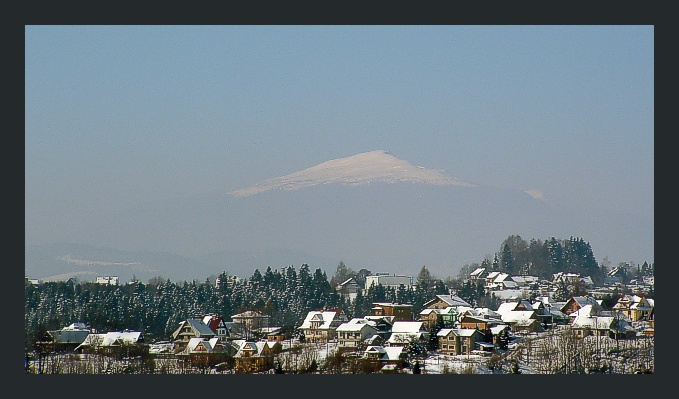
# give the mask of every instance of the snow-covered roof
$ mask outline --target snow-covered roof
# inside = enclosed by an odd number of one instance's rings
[[[470,276],[477,276],[483,273],[487,269],[483,268],[476,268],[472,273],[471,271]]]
[[[490,272],[486,277],[486,279],[491,280],[495,279],[500,273],[499,271],[492,271],[494,272]]]
[[[55,343],[66,344],[80,344],[84,342],[89,334],[90,334],[89,330],[83,329],[72,329],[62,328],[61,330],[57,330],[49,331],[49,333],[52,337]]]
[[[266,334],[274,334],[280,332],[282,328],[281,326],[275,326],[273,327],[263,327],[258,330],[260,332]]]
[[[501,316],[505,313],[513,311],[518,308],[520,304],[524,306],[526,311],[533,311],[534,309],[528,300],[522,299],[517,300],[513,300],[500,304],[497,311]]]
[[[423,330],[423,322],[419,321],[396,321],[392,326],[391,333],[417,333]]]
[[[264,315],[259,311],[253,310],[249,310],[235,315],[231,315],[232,319],[237,318],[252,318],[269,317],[265,315]]]
[[[516,282],[518,284],[528,284],[533,283],[539,281],[539,278],[536,276],[512,276],[512,280]]]
[[[143,340],[142,332],[132,331],[122,331],[120,332],[96,333],[90,333],[80,345],[76,349],[83,347],[95,345],[102,346],[109,346],[125,344],[135,344]]]
[[[493,335],[497,335],[498,334],[504,330],[509,328],[509,326],[508,325],[500,324],[498,325],[497,325],[490,327],[490,330]]]
[[[401,346],[390,346],[384,348],[385,353],[382,359],[385,360],[395,361],[399,359],[403,352],[404,348]]]
[[[499,273],[493,280],[494,283],[498,283],[506,281],[513,281],[509,274],[505,273]]]
[[[346,285],[353,281],[356,285],[357,283],[353,277],[349,277],[348,279],[338,285],[342,286]]]
[[[525,322],[530,319],[536,313],[532,311],[511,311],[502,313],[502,321],[506,323],[514,323]]]
[[[61,329],[61,331],[89,331],[89,330],[86,324],[82,322],[74,322],[68,326]]]
[[[425,307],[427,303],[435,301],[436,299],[437,298],[446,303],[449,307],[462,306],[471,306],[470,304],[461,298],[455,295],[436,295],[436,298],[433,299],[425,303]]]
[[[506,300],[518,297],[520,297],[522,293],[522,290],[516,289],[504,289],[502,290],[492,291],[492,294],[496,296],[498,298],[502,300]]]
[[[123,331],[121,332],[109,332],[104,335],[103,343],[102,341],[101,346],[108,346],[113,345],[117,343],[124,343],[133,344],[138,342],[141,338],[141,332],[135,331]]]
[[[201,344],[204,346],[208,353],[211,353],[215,351],[215,348],[219,342],[219,338],[205,339],[196,337],[192,337],[189,341],[183,353],[189,353],[196,352],[196,348]]]
[[[414,305],[410,304],[393,303],[389,302],[376,302],[372,304],[375,305],[376,305],[373,309],[377,307],[385,306],[390,307],[411,307]]]
[[[571,325],[574,328],[589,328],[597,330],[609,330],[613,323],[614,317],[591,316],[588,314],[582,314],[577,316]]]
[[[366,328],[370,328],[376,332],[377,330],[369,323],[363,319],[352,319],[352,321],[342,324],[337,327],[336,331],[340,332],[344,331],[349,332],[359,332]],[[356,322],[351,323],[355,320]]]
[[[446,336],[450,334],[452,332],[454,335],[464,337],[468,337],[479,331],[477,329],[467,328],[445,328],[440,330],[437,334],[437,336]]]
[[[311,321],[321,321],[321,325],[317,329],[330,329],[332,323],[339,315],[339,311],[333,310],[326,311],[310,311],[307,315],[301,326],[298,328],[302,329],[306,329],[311,328]]]

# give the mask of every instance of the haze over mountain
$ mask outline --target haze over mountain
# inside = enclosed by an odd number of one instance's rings
[[[539,190],[506,190],[470,183],[438,171],[416,166],[385,151],[379,150],[328,161],[303,170],[222,194],[217,193],[181,199],[169,199],[137,206],[112,218],[98,221],[71,238],[71,242],[88,245],[75,247],[69,245],[27,248],[26,274],[34,278],[62,278],[69,275],[94,278],[95,273],[121,276],[123,280],[134,275],[143,280],[159,275],[174,280],[203,280],[222,271],[248,278],[255,269],[277,268],[308,263],[312,269],[321,268],[331,277],[338,263],[343,260],[350,268],[415,275],[424,264],[438,277],[454,276],[463,264],[480,261],[498,251],[502,240],[515,233],[526,239],[581,237],[591,243],[596,257],[598,243],[610,239],[623,239],[634,245],[635,235],[648,232],[625,232],[625,221],[598,215],[552,208]]]

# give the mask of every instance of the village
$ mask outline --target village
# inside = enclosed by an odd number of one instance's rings
[[[99,332],[89,328],[86,321],[77,321],[58,330],[50,330],[39,344],[40,351],[26,357],[27,373],[180,373],[249,374],[316,373],[338,374],[379,373],[471,374],[648,373],[653,373],[654,301],[649,294],[654,292],[653,277],[621,283],[615,268],[609,272],[604,285],[596,287],[588,276],[559,272],[547,281],[531,276],[511,276],[506,273],[478,268],[470,273],[466,281],[483,287],[502,301],[496,309],[475,306],[454,293],[433,295],[416,315],[410,303],[374,302],[368,314],[349,319],[343,309],[309,309],[303,321],[293,332],[271,324],[270,316],[256,309],[232,315],[198,314],[181,322],[166,340],[148,342],[142,331],[131,330]],[[381,273],[366,277],[364,287],[351,277],[334,288],[350,301],[372,286],[411,288],[413,277]],[[588,293],[559,301],[553,299],[555,291],[563,284],[585,286]],[[118,284],[118,278],[106,275],[96,280],[101,284]],[[613,306],[606,306],[602,299],[613,292],[619,293]]]

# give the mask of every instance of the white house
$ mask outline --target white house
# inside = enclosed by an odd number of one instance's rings
[[[360,346],[362,342],[371,337],[378,334],[378,329],[374,326],[375,322],[364,318],[353,318],[352,320],[337,327],[336,331],[338,342],[338,347],[343,348],[356,348]]]

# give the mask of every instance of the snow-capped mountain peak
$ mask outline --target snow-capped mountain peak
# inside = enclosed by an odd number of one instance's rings
[[[323,184],[337,183],[355,185],[376,182],[396,183],[403,182],[471,187],[475,187],[475,185],[447,175],[440,171],[413,165],[407,161],[402,160],[383,150],[376,150],[342,158],[330,160],[304,170],[264,181],[255,185],[230,192],[230,196],[245,197],[273,189],[292,190]]]

